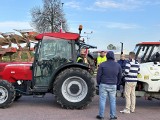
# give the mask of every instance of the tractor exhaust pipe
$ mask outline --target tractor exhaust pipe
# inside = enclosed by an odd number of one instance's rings
[[[123,53],[123,42],[119,42],[121,43],[121,56]]]

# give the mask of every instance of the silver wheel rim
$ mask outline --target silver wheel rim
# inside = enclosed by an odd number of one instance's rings
[[[68,100],[70,102],[79,102],[83,100],[86,96],[88,92],[88,87],[86,83],[81,77],[73,76],[74,77],[70,77],[63,82],[65,83],[63,83],[61,88],[62,94],[66,100]],[[75,93],[72,92],[71,88],[73,85],[77,87],[75,88],[78,88],[78,91]]]
[[[8,98],[8,90],[4,87],[0,86],[0,104],[3,104]]]

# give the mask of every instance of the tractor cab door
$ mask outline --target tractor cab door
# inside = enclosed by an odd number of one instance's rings
[[[43,40],[39,41],[38,46],[36,50],[34,65],[33,75],[34,79],[34,87],[44,87],[48,88],[49,85],[51,81],[51,77],[52,75],[56,70],[56,69],[70,61],[72,57],[71,54],[71,44],[69,40],[60,39],[46,36],[45,37],[44,35]]]

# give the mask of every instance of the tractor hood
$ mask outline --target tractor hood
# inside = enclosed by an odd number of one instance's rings
[[[141,72],[140,82],[141,80],[144,81],[149,81],[147,80],[156,81],[160,81],[160,62],[157,62],[157,64],[155,64],[152,62],[147,62],[149,63],[144,63],[140,64],[140,74]]]
[[[5,63],[0,63],[0,79],[2,79],[6,80],[10,82],[14,82],[18,80],[31,80],[32,78],[32,71],[30,69],[31,65],[32,67],[32,62],[3,62]]]

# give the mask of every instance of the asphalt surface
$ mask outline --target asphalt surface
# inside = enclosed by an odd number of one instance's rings
[[[61,108],[56,102],[53,95],[49,94],[48,94],[42,98],[34,98],[31,96],[23,96],[23,97],[18,100],[20,101],[15,102],[8,108],[4,109],[0,109],[0,120],[96,120],[96,118],[95,118],[98,113],[98,96],[95,96],[93,102],[86,108],[82,110],[69,110]],[[144,98],[137,98],[137,100],[136,113],[124,114],[119,113],[119,111],[123,109],[125,104],[125,100],[122,98],[117,98],[117,112],[118,120],[160,120],[160,101],[156,100],[148,101],[149,100],[144,100]],[[109,120],[109,105],[108,103],[106,107],[105,120]]]

